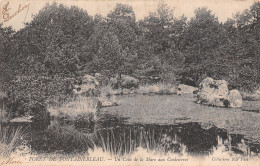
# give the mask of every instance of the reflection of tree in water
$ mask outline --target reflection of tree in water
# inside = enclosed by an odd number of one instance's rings
[[[127,118],[106,114],[108,115],[98,115],[97,120],[93,126],[93,129],[89,129],[90,126],[85,124],[73,126],[69,125],[62,126],[56,125],[52,125],[45,131],[33,131],[28,141],[32,148],[38,152],[50,152],[61,151],[65,153],[78,152],[86,152],[90,149],[102,148],[103,152],[107,152],[113,155],[122,155],[131,154],[141,149],[153,154],[170,154],[174,153],[182,155],[184,154],[193,155],[208,155],[217,152],[227,152],[245,155],[257,155],[260,149],[259,144],[253,144],[246,139],[241,135],[229,134],[223,129],[216,128],[215,126],[206,129],[196,122],[192,122],[183,124],[168,125],[150,124],[130,124],[126,123]]]
[[[215,127],[214,126],[208,129],[203,129],[200,124],[195,122],[175,125],[163,125],[151,124],[147,125],[135,124],[126,124],[124,119],[109,115],[106,120],[110,121],[112,123],[107,123],[101,120],[98,129],[96,131],[94,140],[96,145],[103,148],[104,151],[108,151],[113,154],[118,154],[120,155],[129,154],[141,148],[145,149],[149,152],[159,153],[163,154],[168,153],[175,153],[182,154],[187,153],[190,155],[207,155],[214,152],[218,148],[224,147],[225,151],[231,151],[236,153],[245,154],[249,154],[250,149],[258,153],[259,148],[252,148],[246,144],[242,136],[240,135],[229,135],[224,129],[220,129]]]

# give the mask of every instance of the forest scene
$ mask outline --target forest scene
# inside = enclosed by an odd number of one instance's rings
[[[99,150],[112,156],[122,156],[135,154],[141,148],[150,153],[165,155],[177,154],[198,155],[206,156],[221,149],[229,154],[258,157],[260,148],[260,129],[259,125],[260,95],[260,2],[255,2],[247,9],[224,22],[220,22],[211,10],[203,7],[195,9],[193,17],[189,19],[184,15],[180,17],[175,16],[174,9],[162,1],[158,3],[157,10],[140,20],[136,19],[134,10],[130,5],[118,3],[105,17],[99,14],[89,15],[87,11],[77,6],[67,6],[61,3],[47,3],[33,18],[31,22],[27,22],[23,28],[18,30],[0,25],[0,130],[0,157],[8,157],[18,151],[31,155],[54,154],[64,155],[71,154],[87,154],[94,153]]]

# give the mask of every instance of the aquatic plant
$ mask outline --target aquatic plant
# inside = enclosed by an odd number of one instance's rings
[[[73,119],[80,115],[91,113],[95,113],[98,109],[100,105],[100,103],[97,98],[84,97],[78,96],[80,97],[73,98],[68,101],[61,102],[57,105],[51,106],[47,109],[50,113],[50,115],[57,118],[64,115],[67,116],[71,117]]]
[[[114,129],[110,129],[96,130],[93,136],[94,151],[101,148],[104,153],[108,153],[112,156],[122,156],[131,155],[136,152],[140,150],[145,151],[148,153],[163,155],[175,153],[183,153],[183,151],[186,148],[175,139],[177,138],[171,138],[171,137],[161,133],[157,137],[154,130],[145,131],[143,128],[139,128],[124,130],[119,133],[115,133]]]

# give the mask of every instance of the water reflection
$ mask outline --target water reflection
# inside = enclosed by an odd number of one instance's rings
[[[33,125],[25,127],[30,131],[27,137],[27,141],[34,152],[41,153],[57,152],[66,153],[76,153],[87,152],[92,149],[101,148],[104,152],[108,152],[112,155],[117,155],[122,156],[128,154],[132,154],[139,150],[140,148],[156,154],[173,154],[196,156],[207,156],[217,151],[230,153],[230,155],[235,154],[254,156],[258,155],[260,148],[259,143],[253,143],[249,140],[245,139],[243,135],[235,134],[229,134],[226,130],[217,128],[213,125],[210,127],[205,128],[199,122],[191,122],[187,123],[170,125],[148,124],[132,124],[128,123],[128,118],[107,114],[98,114],[98,118],[96,120],[94,125],[87,125],[83,123],[75,125],[52,125],[46,130],[39,131],[34,129]],[[8,127],[22,126],[20,124],[12,125]]]
[[[94,140],[94,144],[113,154],[118,154],[120,155],[129,154],[135,151],[139,148],[147,149],[147,151],[152,151],[158,153],[177,153],[182,154],[186,153],[190,155],[208,155],[219,149],[227,152],[248,155],[254,155],[259,153],[259,144],[253,144],[243,137],[243,135],[233,134],[229,134],[224,129],[220,129],[214,126],[208,129],[203,129],[199,123],[193,122],[182,124],[169,125],[147,124],[127,124],[127,118],[124,118],[108,114],[101,115],[97,122],[97,125],[93,139]],[[82,128],[78,128],[80,131]]]

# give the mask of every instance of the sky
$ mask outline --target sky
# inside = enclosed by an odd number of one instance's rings
[[[244,10],[249,8],[256,0],[164,0],[170,7],[174,8],[174,16],[179,17],[184,14],[188,19],[194,16],[194,10],[199,7],[206,7],[211,10],[213,14],[219,18],[219,21],[224,22],[229,18],[232,18],[233,14],[240,13]],[[136,19],[139,20],[149,15],[149,13],[155,11],[157,7],[159,0],[61,0],[56,0],[55,2],[64,4],[67,6],[75,5],[86,10],[89,14],[93,16],[97,13],[102,14],[100,15],[105,16],[113,9],[117,3],[121,3],[131,5],[136,15]],[[0,0],[0,22],[2,22],[4,27],[8,26],[12,26],[16,30],[23,28],[25,22],[30,22],[35,14],[37,14],[41,8],[43,8],[47,2],[51,3],[55,1],[51,0]],[[3,13],[9,13],[9,17],[14,14],[14,17],[3,23],[5,15],[4,17]],[[4,7],[9,1],[8,12],[4,11]],[[18,14],[14,13],[18,10],[20,4],[20,9],[24,8],[18,12]]]

